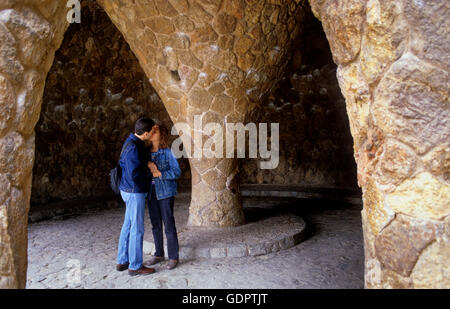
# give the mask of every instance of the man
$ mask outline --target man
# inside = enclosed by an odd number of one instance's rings
[[[157,127],[154,121],[148,118],[141,118],[136,121],[134,133],[131,133],[124,144],[119,162],[122,172],[121,180],[119,188],[122,198],[126,204],[126,208],[125,217],[120,236],[118,247],[117,265],[116,268],[119,272],[128,269],[128,274],[132,276],[139,275],[147,275],[155,272],[155,269],[149,268],[143,266],[143,245],[145,205],[151,179],[151,174],[147,166],[149,161],[149,155],[146,146]]]

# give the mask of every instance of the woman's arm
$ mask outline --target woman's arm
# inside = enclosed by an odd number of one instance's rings
[[[170,149],[168,149],[167,153],[169,160],[169,169],[166,171],[161,171],[161,179],[166,180],[174,180],[180,177],[181,175],[181,170],[180,168],[177,160]]]

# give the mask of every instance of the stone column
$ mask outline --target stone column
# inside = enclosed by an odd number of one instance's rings
[[[55,52],[62,42],[63,34],[68,26],[66,18],[67,9],[65,1],[53,0],[15,1],[8,0],[0,2],[0,185],[1,189],[0,196],[0,288],[24,288],[26,284],[27,254],[27,225],[32,176],[32,170],[34,162],[34,127],[39,118],[43,92],[46,76],[52,64]]]
[[[201,115],[203,125],[209,122],[217,122],[223,126],[229,122],[244,122],[246,116],[279,79],[289,58],[290,42],[298,35],[304,10],[300,0],[279,1],[275,0],[259,1],[228,0],[224,1],[201,0],[152,0],[126,1],[98,0],[116,26],[121,31],[162,100],[171,118],[174,123],[184,122],[194,129],[194,116]],[[237,171],[236,159],[202,159],[190,159],[192,175],[192,198],[188,224],[198,226],[235,226],[244,222],[238,183],[235,178]],[[185,136],[184,144],[193,142]]]
[[[365,255],[365,286],[371,288],[450,288],[449,199],[450,151],[449,140],[450,130],[448,56],[450,50],[446,36],[450,28],[446,1],[402,1],[372,0],[320,1],[310,0],[314,14],[321,20],[335,61],[338,65],[338,80],[346,101],[358,171],[358,182],[363,191],[364,208],[362,212]]]

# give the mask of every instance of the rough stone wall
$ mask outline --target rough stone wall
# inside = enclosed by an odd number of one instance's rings
[[[248,118],[258,123],[270,123],[275,122],[280,124],[280,161],[278,167],[274,169],[260,169],[258,159],[243,159],[240,166],[240,173],[241,183],[255,183],[357,188],[356,173],[356,166],[353,154],[353,141],[350,132],[344,99],[340,90],[336,76],[336,66],[333,61],[328,42],[319,21],[315,18],[310,10],[306,10],[303,22],[303,29],[298,37],[294,40],[291,58],[279,85],[264,102],[261,108],[257,109]]]
[[[137,60],[120,33],[111,22],[108,16],[94,0],[84,0],[81,5],[81,24],[71,24],[64,35],[63,43],[55,55],[55,60],[48,74],[45,86],[40,120],[36,126],[36,154],[33,177],[31,204],[50,202],[56,200],[78,199],[111,194],[108,172],[117,162],[123,142],[134,127],[134,123],[138,117],[145,115],[158,120],[170,129],[172,122],[163,104],[142,70]],[[184,173],[179,181],[181,185],[191,184],[188,159],[180,159],[179,162]]]
[[[66,18],[66,9],[64,1],[17,1],[5,0],[0,2],[0,184],[2,188],[0,195],[0,288],[24,288],[26,281],[27,255],[27,226],[34,156],[35,135],[34,128],[39,116],[46,74],[52,65],[55,51],[61,43],[64,32],[68,25]]]
[[[362,212],[365,246],[365,283],[367,288],[450,288],[449,202],[450,198],[449,176],[450,170],[449,137],[450,133],[449,88],[450,44],[445,44],[450,28],[448,2],[443,0],[422,1],[350,0],[346,1],[310,0],[313,12],[321,20],[330,45],[334,60],[338,66],[337,76],[346,101],[358,170],[358,183],[363,189],[364,208]]]

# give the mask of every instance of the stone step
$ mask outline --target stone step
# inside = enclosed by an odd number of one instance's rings
[[[240,187],[242,197],[275,197],[290,198],[313,199],[318,199],[339,200],[355,204],[362,204],[362,193],[359,188],[333,187],[320,187],[310,186],[288,185],[260,184],[242,184]]]
[[[292,214],[284,214],[263,219],[236,227],[224,228],[206,228],[182,226],[178,231],[179,247],[179,254],[180,258],[185,260],[203,258],[227,258],[264,255],[293,247],[302,241],[305,236],[305,229],[306,225],[302,218]],[[154,254],[155,246],[150,232],[148,233],[143,246],[144,253],[149,255]],[[165,246],[165,253],[167,258],[167,246]],[[167,245],[165,238],[163,243]]]

